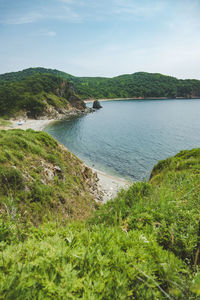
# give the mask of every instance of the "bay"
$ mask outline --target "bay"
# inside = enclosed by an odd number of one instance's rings
[[[169,100],[134,100],[112,101],[101,101],[103,108],[95,112],[83,116],[61,121],[48,126],[45,130],[86,163],[90,166],[113,175],[137,181],[148,179],[153,166],[160,160],[176,154],[181,150],[200,147],[200,99],[171,99]]]

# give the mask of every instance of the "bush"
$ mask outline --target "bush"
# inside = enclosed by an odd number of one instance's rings
[[[146,235],[134,230],[128,234],[122,231],[120,227],[116,228],[106,228],[102,226],[94,226],[88,231],[83,225],[73,223],[64,227],[50,223],[36,229],[30,229],[27,238],[23,244],[20,242],[16,245],[5,248],[3,254],[4,259],[0,261],[0,266],[5,275],[0,272],[0,295],[9,299],[79,299],[151,299],[163,299],[176,296],[176,299],[189,299],[191,293],[189,289],[190,282],[187,267],[172,254],[165,251],[156,243],[152,235]]]
[[[26,108],[28,112],[27,113],[28,117],[38,118],[36,117],[43,114],[44,114],[46,106],[44,102],[40,99],[35,96],[29,96],[28,100],[26,102]]]
[[[15,191],[20,190],[24,188],[24,182],[23,177],[20,171],[16,168],[12,167],[0,166],[0,186],[1,192],[2,192],[7,195],[10,193],[17,192]]]

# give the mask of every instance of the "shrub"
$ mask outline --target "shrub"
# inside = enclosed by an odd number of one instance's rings
[[[24,188],[24,182],[23,177],[20,171],[16,168],[12,167],[0,166],[0,189],[1,189],[3,193],[7,194],[15,192]]]
[[[188,299],[191,295],[189,289],[190,281],[187,267],[172,254],[165,251],[155,242],[153,236],[134,231],[127,234],[119,228],[106,228],[102,226],[94,226],[88,231],[83,225],[75,223],[65,226],[50,223],[36,229],[30,229],[27,238],[22,245],[21,241],[16,245],[12,245],[3,250],[3,261],[0,257],[0,266],[5,275],[0,272],[0,296],[12,299],[79,299],[134,299],[163,299],[167,298]]]

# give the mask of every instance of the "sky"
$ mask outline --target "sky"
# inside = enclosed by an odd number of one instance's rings
[[[0,74],[8,72],[17,71],[31,67],[43,67],[61,70],[76,76],[100,76],[111,77],[123,74],[130,74],[141,71],[164,74],[181,78],[193,78],[200,79],[200,0],[0,0]]]

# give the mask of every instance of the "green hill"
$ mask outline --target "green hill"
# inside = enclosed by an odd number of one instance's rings
[[[150,181],[134,183],[127,191],[121,191],[116,198],[100,206],[95,206],[89,192],[89,186],[93,178],[89,170],[85,169],[80,161],[46,133],[32,131],[10,130],[0,132],[0,252],[0,299],[161,299],[198,299],[200,294],[200,274],[198,270],[200,249],[200,148],[181,152],[175,156],[160,162],[153,168]]]
[[[19,72],[7,73],[0,76],[0,82],[14,81],[24,79],[29,76],[40,73],[45,73],[55,75],[61,78],[72,82],[77,93],[81,99],[94,98],[128,98],[139,97],[137,98],[165,97],[170,98],[181,97],[185,98],[200,97],[200,81],[194,79],[182,80],[169,76],[161,75],[163,74],[153,73],[139,72],[132,74],[123,75],[111,78],[99,77],[76,77],[60,71],[42,68],[30,68]]]
[[[0,116],[26,115],[29,117],[37,118],[42,116],[55,118],[60,114],[64,114],[68,110],[74,107],[80,110],[85,110],[85,104],[75,93],[72,83],[63,79],[60,77],[50,74],[35,73],[34,75],[30,75],[29,72],[25,72],[26,76],[20,76],[20,73],[13,78],[18,80],[16,81],[12,81],[8,80],[4,81],[0,81]]]
[[[94,200],[90,193],[90,188],[94,180],[91,170],[85,166],[82,162],[45,132],[36,132],[30,129],[26,131],[20,130],[16,130],[0,131],[0,205],[1,215],[6,215],[14,219],[19,219],[32,222],[37,225],[43,218],[53,216],[55,219],[61,216],[65,219],[82,218],[89,215],[94,208]]]
[[[20,71],[7,73],[0,75],[0,81],[8,81],[12,82],[15,81],[19,81],[25,79],[30,76],[32,76],[39,73],[42,74],[50,74],[55,76],[59,76],[66,80],[69,80],[75,76],[73,76],[71,75],[61,71],[51,69],[41,68],[43,67],[38,67],[36,68],[30,68]]]

